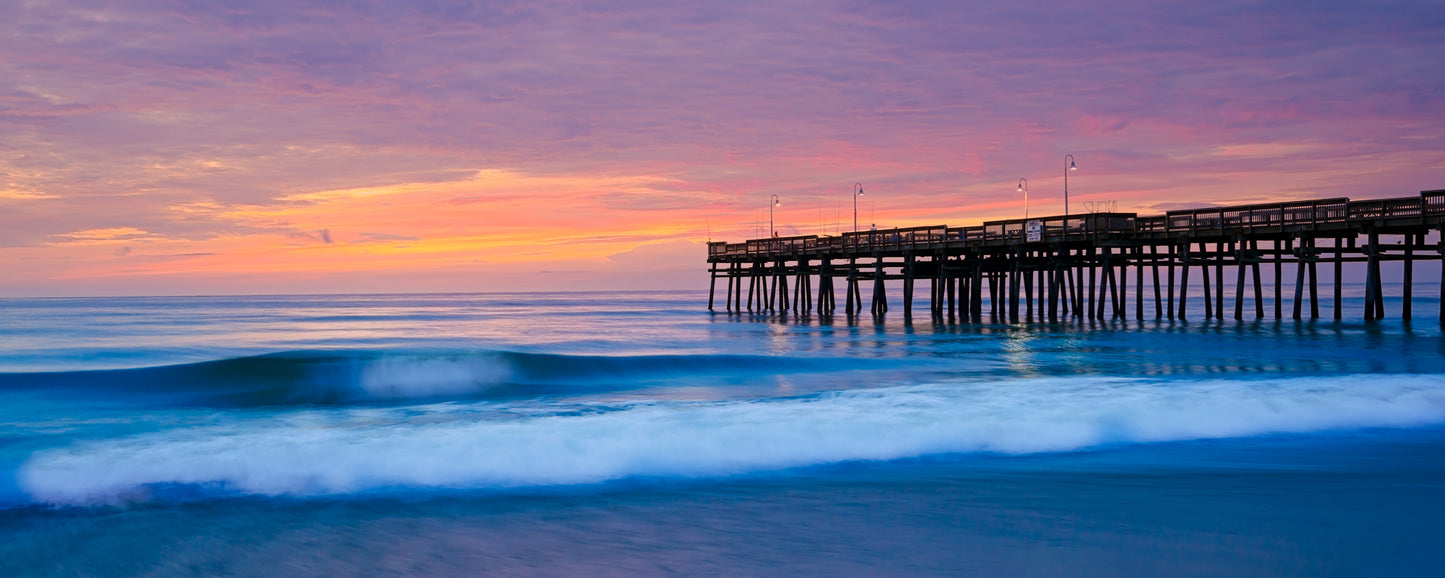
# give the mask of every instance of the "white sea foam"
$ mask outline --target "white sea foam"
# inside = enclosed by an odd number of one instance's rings
[[[254,494],[337,494],[384,487],[512,487],[592,483],[639,475],[710,476],[855,460],[883,460],[953,452],[1031,453],[1079,449],[1112,442],[1153,442],[1365,427],[1402,427],[1445,423],[1445,376],[1372,375],[1251,381],[1228,380],[1172,381],[1113,378],[1055,378],[1009,382],[942,384],[849,391],[805,398],[718,402],[651,402],[630,404],[614,411],[562,413],[514,420],[439,421],[406,419],[401,410],[369,410],[365,426],[320,412],[157,433],[78,445],[34,454],[18,473],[19,485],[40,503],[98,504],[155,484],[206,484]]]
[[[387,357],[367,361],[361,369],[359,377],[359,386],[367,396],[375,398],[418,398],[472,393],[492,387],[508,380],[511,376],[511,368],[504,360],[482,356],[470,356],[462,358],[440,357]]]

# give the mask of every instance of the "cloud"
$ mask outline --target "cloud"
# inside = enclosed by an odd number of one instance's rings
[[[1232,144],[1223,145],[1216,148],[1213,154],[1226,157],[1265,158],[1274,158],[1312,152],[1326,148],[1320,143],[1290,143],[1272,142],[1270,143],[1254,143]]]
[[[276,253],[357,244],[370,264],[402,240],[416,263],[486,245],[490,260],[596,238],[586,258],[601,261],[635,247],[712,234],[734,239],[755,234],[768,194],[787,197],[777,228],[787,231],[837,231],[851,221],[850,184],[862,181],[869,192],[862,222],[969,224],[1015,212],[1011,181],[1030,178],[1033,211],[1062,211],[1062,154],[1075,153],[1081,170],[1070,175],[1070,202],[1117,200],[1121,210],[1252,197],[1404,194],[1437,186],[1445,145],[1443,17],[1436,2],[1225,2],[1164,6],[1140,0],[1084,5],[1045,3],[743,1],[697,5],[644,2],[341,3],[328,0],[169,3],[165,9],[133,0],[96,5],[61,0],[7,4],[0,28],[0,247],[50,249],[54,262],[89,243],[173,243],[175,252],[217,252],[229,259]],[[127,227],[146,235],[103,237]]]
[[[11,189],[9,190],[0,190],[0,199],[22,200],[25,199],[53,199],[58,197],[47,194],[43,192],[36,191]]]
[[[387,233],[361,233],[360,235],[364,238],[362,242],[407,241],[417,241],[422,238],[410,235],[402,235]]]
[[[705,261],[707,253],[706,245],[695,241],[681,240],[643,244],[629,250],[607,256],[612,263],[634,270],[651,270],[695,266]]]
[[[87,244],[104,243],[116,241],[151,241],[165,238],[135,227],[109,227],[52,235],[52,242],[58,244]]]
[[[287,233],[287,237],[291,239],[322,243],[325,244],[334,244],[329,229],[320,229],[312,231],[295,231]]]

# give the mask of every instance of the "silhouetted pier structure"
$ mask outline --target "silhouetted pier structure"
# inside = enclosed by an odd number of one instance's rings
[[[1234,273],[1232,314],[1235,319],[1285,316],[1284,285],[1288,265],[1294,277],[1289,317],[1300,320],[1307,294],[1309,318],[1320,318],[1318,265],[1333,266],[1333,318],[1340,319],[1345,262],[1365,262],[1365,320],[1385,317],[1382,261],[1403,261],[1401,316],[1412,318],[1413,265],[1416,260],[1442,260],[1445,239],[1426,245],[1426,235],[1445,226],[1445,188],[1401,198],[1358,200],[1339,198],[1172,211],[1154,216],[1112,212],[988,222],[970,227],[929,226],[850,232],[835,236],[811,235],[708,244],[711,281],[708,308],[713,311],[720,279],[724,286],[723,308],[728,312],[830,314],[837,312],[835,280],[844,280],[845,314],[851,317],[863,312],[863,287],[869,286],[869,308],[875,316],[888,311],[887,282],[902,281],[904,315],[911,317],[917,280],[929,280],[933,316],[1017,321],[1021,318],[1054,321],[1069,317],[1093,319],[1127,318],[1132,277],[1134,318],[1184,319],[1190,298],[1190,275],[1200,275],[1204,317],[1223,319],[1227,311],[1226,268]],[[1260,267],[1271,267],[1274,286],[1272,304],[1266,304]],[[1445,270],[1442,266],[1441,292],[1445,292]]]

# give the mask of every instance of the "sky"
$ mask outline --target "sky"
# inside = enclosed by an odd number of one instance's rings
[[[970,225],[1024,214],[1018,179],[1029,180],[1029,215],[1063,214],[1064,157],[1072,153],[1079,170],[1067,174],[1071,212],[1100,207],[1150,214],[1176,208],[1320,197],[1397,197],[1445,187],[1445,11],[1439,1],[990,2],[797,0],[500,2],[287,0],[105,1],[0,0],[0,296],[49,296],[681,289],[706,288],[706,242],[780,235],[832,234],[853,229],[854,185],[860,226]]]

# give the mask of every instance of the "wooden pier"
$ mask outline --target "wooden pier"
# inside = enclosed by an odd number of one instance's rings
[[[973,227],[928,226],[851,232],[836,236],[800,236],[708,244],[711,281],[708,308],[715,311],[718,286],[724,284],[722,309],[733,312],[832,316],[837,310],[835,280],[844,283],[844,313],[851,317],[862,313],[865,286],[873,316],[888,312],[887,287],[901,281],[904,316],[911,317],[917,280],[930,280],[930,307],[935,317],[999,321],[1127,318],[1184,319],[1191,299],[1202,298],[1204,318],[1321,317],[1318,266],[1333,266],[1332,314],[1340,320],[1345,262],[1365,263],[1365,320],[1385,318],[1382,261],[1404,261],[1399,315],[1408,320],[1412,317],[1413,265],[1418,260],[1441,260],[1445,252],[1445,234],[1427,246],[1426,235],[1445,226],[1445,188],[1402,198],[1359,200],[1340,198],[1173,211],[1153,216],[1111,212],[989,222]],[[1266,304],[1261,267],[1272,268],[1272,302]],[[1285,303],[1286,266],[1293,274],[1293,297]],[[1203,295],[1190,295],[1190,275],[1198,275]],[[1226,271],[1233,273],[1233,287],[1226,287]],[[1445,270],[1442,266],[1441,292],[1445,294]],[[1444,305],[1439,320],[1445,325]]]

